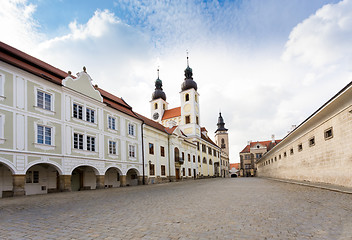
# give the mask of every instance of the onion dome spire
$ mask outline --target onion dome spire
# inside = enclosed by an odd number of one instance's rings
[[[187,52],[187,67],[184,71],[185,73],[185,77],[184,81],[181,86],[181,90],[184,91],[192,88],[196,90],[197,90],[197,85],[195,81],[193,79],[193,75],[192,68],[189,67],[189,63],[188,50]]]
[[[216,131],[215,132],[215,133],[219,131],[227,131],[229,130],[225,128],[225,124],[223,119],[221,115],[221,112],[219,112],[218,122],[217,125],[218,127]]]
[[[162,82],[159,77],[159,68],[157,69],[158,77],[155,82],[155,90],[152,95],[152,100],[154,100],[160,98],[164,100],[165,102],[166,100],[166,95],[163,90],[162,87]]]

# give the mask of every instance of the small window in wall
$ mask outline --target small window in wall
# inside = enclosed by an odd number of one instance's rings
[[[313,137],[309,139],[309,146],[311,147],[315,145],[315,137]]]
[[[188,172],[188,176],[191,176],[191,169],[189,167]]]
[[[202,152],[206,153],[206,145],[204,144],[202,144]]]
[[[207,162],[206,158],[204,156],[203,161],[203,163],[206,164]]]
[[[283,157],[287,157],[287,153],[285,151],[283,155],[285,156]]]
[[[277,161],[277,157],[275,156],[274,160]]]
[[[164,176],[166,175],[165,166],[166,165],[161,165],[161,175]]]
[[[195,155],[193,155],[193,163],[195,163]]]
[[[330,128],[325,130],[324,132],[324,136],[325,140],[329,140],[329,139],[333,138],[333,130],[331,126]]]
[[[165,148],[162,146],[160,146],[160,151],[161,157],[165,157]]]
[[[213,156],[217,157],[216,156],[216,151],[217,150],[213,149]]]
[[[182,158],[183,162],[185,160],[185,156],[183,151],[182,153]]]
[[[149,164],[149,171],[150,175],[155,175],[155,169],[154,164]]]
[[[191,160],[190,154],[188,154],[188,162],[192,161]]]
[[[196,124],[199,125],[199,119],[197,115],[196,118]]]
[[[281,154],[279,154],[279,161],[281,158]]]
[[[201,144],[198,142],[197,143],[197,148],[198,152],[200,149],[199,145]]]
[[[156,102],[154,105],[154,109],[158,109],[158,104]]]
[[[188,115],[189,116],[185,116],[185,123],[188,124],[190,123],[190,116]]]
[[[76,118],[83,120],[83,106],[79,105],[75,103],[73,105],[73,117]]]
[[[109,154],[111,154],[116,155],[117,151],[116,152],[116,147],[117,145],[115,141],[109,141]]]
[[[198,102],[198,99],[196,94],[195,97],[195,101]]]
[[[291,155],[294,154],[293,147],[292,149],[291,147],[290,152]]]
[[[114,130],[116,130],[116,118],[115,118],[111,116],[109,116],[108,119],[108,128]]]
[[[209,163],[209,165],[212,165],[212,160],[210,158]]]
[[[135,146],[133,145],[129,145],[129,157],[134,158],[135,158]]]
[[[93,109],[87,108],[86,109],[86,121],[93,123],[95,122],[95,111]]]
[[[128,125],[128,134],[132,136],[135,136],[135,125],[130,123]]]
[[[200,163],[200,156],[198,156],[198,163]]]
[[[154,155],[154,147],[153,143],[149,143],[149,154]]]
[[[183,175],[184,177],[186,173],[185,170],[185,169],[184,167],[182,171]]]
[[[37,90],[37,107],[42,108],[47,110],[51,110],[52,99],[52,95],[47,93],[43,91]]]
[[[302,143],[298,145],[298,150],[299,152],[303,150],[303,146]]]
[[[185,100],[186,102],[189,101],[189,94],[186,94],[185,96]]]
[[[27,171],[26,176],[26,183],[39,183],[39,171]]]
[[[90,151],[95,151],[95,137],[87,136],[87,150]]]
[[[208,149],[208,154],[210,154],[211,156],[212,150],[209,146]]]

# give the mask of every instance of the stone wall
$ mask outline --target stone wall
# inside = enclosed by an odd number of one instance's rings
[[[350,86],[344,89],[336,96],[321,108],[289,134],[275,147],[265,155],[257,162],[258,172],[258,176],[326,183],[352,187],[352,149],[351,145],[352,141],[352,91]],[[327,136],[327,131],[331,128],[332,136]]]

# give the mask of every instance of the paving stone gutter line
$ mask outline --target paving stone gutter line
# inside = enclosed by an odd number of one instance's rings
[[[304,186],[312,187],[327,190],[341,193],[348,194],[352,194],[352,188],[345,187],[336,185],[320,183],[317,183],[305,181],[301,181],[286,179],[282,179],[266,177],[260,177],[262,178],[270,180],[276,181],[293,184]]]

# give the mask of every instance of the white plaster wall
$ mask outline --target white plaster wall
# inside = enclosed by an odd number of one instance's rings
[[[11,169],[9,169],[3,165],[0,165],[0,199],[2,196],[2,191],[12,191],[13,189],[13,183],[12,174],[10,170]]]

